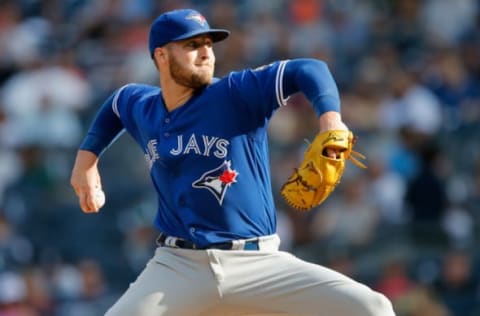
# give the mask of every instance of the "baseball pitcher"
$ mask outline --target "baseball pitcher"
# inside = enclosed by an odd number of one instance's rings
[[[276,214],[271,189],[267,137],[268,122],[278,108],[286,105],[288,96],[300,91],[307,97],[318,116],[319,133],[306,153],[304,161],[285,184],[281,193],[292,206],[304,210],[317,206],[329,195],[341,177],[346,159],[362,158],[352,150],[354,136],[341,120],[339,93],[325,62],[309,58],[278,61],[259,68],[232,72],[223,78],[214,78],[215,57],[212,44],[228,37],[229,31],[210,28],[205,18],[195,10],[183,9],[163,13],[150,25],[149,50],[159,75],[160,87],[132,83],[121,87],[110,96],[99,110],[78,152],[70,181],[78,197],[81,209],[86,213],[97,213],[104,202],[97,162],[102,153],[123,130],[127,131],[143,150],[158,199],[158,207],[154,224],[159,231],[156,252],[138,277],[112,307],[105,314],[109,316],[285,315],[358,316],[394,316],[392,306],[384,296],[345,276],[322,266],[309,263],[279,249],[280,240],[276,232]]]

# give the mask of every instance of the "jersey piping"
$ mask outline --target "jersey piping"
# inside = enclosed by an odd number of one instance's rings
[[[283,89],[283,76],[285,68],[286,65],[288,61],[284,60],[286,61],[281,61],[279,67],[277,71],[277,74],[275,82],[275,92],[277,100],[277,102],[280,107],[286,105],[288,100],[288,98],[284,98]]]
[[[115,114],[120,118],[120,114],[118,110],[118,104],[117,104],[120,93],[129,85],[125,85],[119,89],[114,98],[112,102],[112,109]]]

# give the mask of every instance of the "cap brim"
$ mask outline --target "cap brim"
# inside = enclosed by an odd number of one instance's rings
[[[177,41],[186,39],[200,35],[207,34],[211,35],[212,37],[213,42],[217,42],[222,41],[227,38],[230,34],[231,33],[227,30],[221,29],[211,29],[207,30],[199,30],[187,33],[180,36],[176,38],[172,39],[172,41]]]

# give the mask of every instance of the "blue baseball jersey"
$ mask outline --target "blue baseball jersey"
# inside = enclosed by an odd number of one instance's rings
[[[155,226],[164,233],[189,240],[201,247],[214,243],[234,239],[240,239],[273,234],[276,230],[276,215],[271,186],[267,132],[268,122],[275,110],[286,104],[287,95],[302,89],[295,78],[288,80],[283,79],[288,61],[279,61],[263,67],[234,72],[221,79],[216,79],[208,86],[192,97],[183,105],[170,112],[166,109],[160,88],[141,84],[129,84],[116,91],[105,103],[97,116],[81,149],[91,150],[99,154],[97,147],[105,148],[105,142],[111,142],[124,128],[142,148],[158,198],[158,210],[155,220]],[[305,93],[313,103],[322,102],[322,111],[339,109],[338,93],[328,72],[316,81],[327,82],[320,92],[309,86],[308,80],[304,80]]]

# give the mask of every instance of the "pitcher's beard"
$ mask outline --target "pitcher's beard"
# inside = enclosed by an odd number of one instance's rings
[[[212,73],[207,71],[193,72],[187,69],[178,62],[174,57],[170,56],[169,63],[170,67],[169,68],[172,79],[178,84],[197,90],[201,89],[210,84],[212,80]]]

